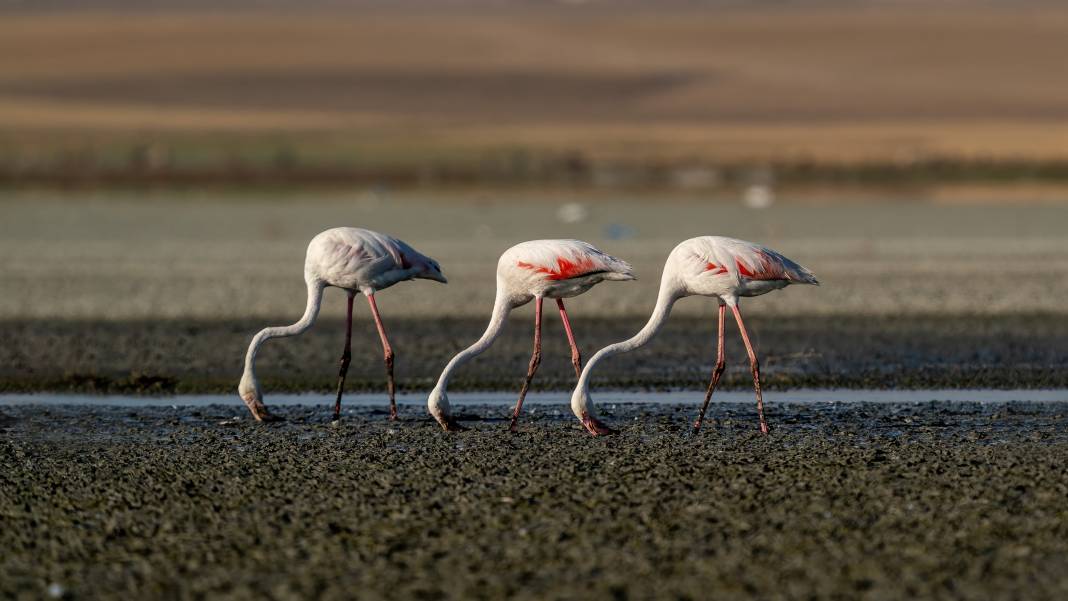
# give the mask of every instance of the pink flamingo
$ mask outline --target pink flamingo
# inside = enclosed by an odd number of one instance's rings
[[[756,396],[761,432],[767,435],[759,376],[759,363],[738,307],[739,297],[757,296],[794,284],[820,284],[812,272],[771,249],[747,241],[715,236],[703,236],[684,241],[674,248],[666,262],[656,305],[646,325],[633,338],[604,347],[592,357],[581,374],[571,400],[572,411],[584,424],[594,412],[588,390],[590,374],[599,360],[641,347],[651,340],[667,320],[674,303],[683,297],[698,295],[719,298],[717,359],[700,414],[694,424],[695,432],[699,430],[714,390],[725,368],[724,345],[724,310],[729,306],[733,312],[748,353]]]
[[[390,236],[360,228],[340,227],[324,231],[311,240],[306,255],[304,274],[308,292],[307,306],[302,318],[291,326],[265,328],[254,336],[246,354],[244,372],[239,385],[239,394],[255,418],[260,421],[274,421],[278,419],[266,410],[254,368],[255,358],[261,344],[271,338],[298,335],[310,328],[318,315],[325,286],[343,288],[348,294],[345,348],[341,358],[334,414],[335,422],[340,418],[340,405],[345,380],[351,357],[352,312],[354,295],[359,292],[366,296],[383,346],[390,403],[390,420],[396,419],[395,386],[393,371],[394,355],[375,302],[375,293],[401,281],[422,278],[448,283],[436,261],[416,251],[406,243]]]
[[[555,298],[571,349],[573,366],[577,377],[581,369],[581,358],[562,299],[580,295],[604,280],[626,281],[635,279],[630,264],[604,253],[588,243],[576,240],[538,240],[520,243],[504,252],[498,261],[496,298],[488,327],[478,341],[452,358],[441,374],[428,399],[429,411],[447,432],[464,429],[451,416],[446,389],[450,378],[455,370],[490,347],[501,332],[508,314],[514,309],[534,300],[535,304],[535,325],[533,354],[513,412],[510,427],[514,432],[524,400],[541,358],[541,330],[543,298]],[[608,433],[609,429],[590,415],[583,423],[591,432]]]

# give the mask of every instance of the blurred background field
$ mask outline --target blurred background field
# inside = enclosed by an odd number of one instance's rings
[[[653,303],[662,262],[676,242],[701,233],[734,236],[765,243],[813,269],[825,285],[817,289],[792,288],[745,305],[772,342],[787,327],[804,329],[783,346],[765,346],[775,382],[775,357],[792,357],[784,385],[824,346],[844,366],[846,350],[864,344],[884,349],[854,367],[819,372],[808,384],[864,383],[872,373],[939,374],[914,381],[951,384],[955,375],[1004,364],[1016,385],[1048,385],[1050,371],[1068,363],[1062,349],[1068,259],[1068,80],[1060,76],[1068,49],[1068,9],[1053,2],[557,2],[316,2],[295,8],[246,0],[222,3],[54,2],[0,4],[0,338],[5,354],[0,379],[8,388],[59,387],[163,377],[172,390],[204,373],[208,388],[227,389],[249,335],[263,324],[293,322],[305,304],[301,270],[306,241],[327,226],[354,225],[390,232],[440,260],[451,284],[405,283],[381,294],[382,311],[400,339],[425,339],[414,353],[415,381],[429,381],[448,355],[476,336],[492,302],[494,265],[501,251],[522,239],[580,237],[634,263],[640,281],[600,286],[570,305],[578,323],[603,320],[584,345],[590,351],[638,328]],[[522,310],[493,365],[467,385],[493,387],[527,361],[528,329]],[[300,352],[325,358],[338,352],[343,294],[328,294],[322,323]],[[324,387],[300,356],[267,348],[264,371],[280,374],[277,385]],[[693,298],[678,305],[679,332],[712,326],[713,302]],[[668,384],[691,372],[654,359],[638,383]],[[180,348],[158,338],[189,323],[216,334],[181,336]],[[914,318],[924,325],[925,349],[916,344]],[[365,384],[378,381],[377,367],[367,367]]]
[[[437,189],[444,185],[672,189],[728,197],[758,171],[811,196],[829,183],[857,196],[857,187],[890,188],[913,184],[952,197],[961,183],[1028,183],[1025,189],[1001,186],[1001,197],[1047,197],[1068,180],[1068,82],[1059,75],[1068,47],[1068,8],[1044,2],[846,2],[777,4],[762,2],[487,2],[315,3],[291,10],[249,0],[199,9],[184,3],[18,3],[5,5],[0,27],[0,175],[7,184],[203,183],[388,183]]]
[[[746,303],[747,311],[799,319],[814,315],[873,315],[935,313],[989,315],[1063,311],[1068,284],[1068,206],[935,206],[913,202],[808,205],[781,203],[766,209],[644,197],[592,200],[476,194],[465,198],[414,197],[372,192],[260,197],[205,196],[153,197],[123,192],[84,195],[12,194],[3,204],[6,218],[0,226],[0,268],[7,292],[0,300],[0,318],[106,319],[257,318],[294,321],[304,310],[303,259],[308,240],[322,229],[337,224],[351,224],[392,233],[441,261],[450,284],[420,281],[395,286],[379,295],[386,315],[421,317],[485,317],[493,304],[497,256],[512,244],[525,239],[563,237],[584,239],[633,263],[639,281],[602,285],[570,303],[576,316],[626,317],[637,326],[653,306],[664,259],[678,241],[710,232],[763,242],[816,271],[823,285],[818,288],[793,288]],[[675,314],[713,315],[715,302],[696,298],[680,302]],[[327,292],[323,315],[343,315],[344,293]]]

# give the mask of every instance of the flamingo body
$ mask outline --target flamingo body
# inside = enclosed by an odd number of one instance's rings
[[[321,232],[310,241],[306,254],[304,272],[308,295],[305,312],[300,320],[289,326],[265,328],[254,336],[246,354],[244,371],[238,389],[240,396],[256,419],[262,421],[274,419],[263,404],[262,392],[255,371],[255,360],[259,347],[270,338],[299,335],[311,327],[318,315],[324,289],[330,286],[344,289],[348,294],[346,345],[342,356],[334,416],[339,417],[341,395],[351,356],[351,333],[353,298],[357,292],[363,294],[368,300],[382,344],[386,366],[392,419],[396,416],[393,365],[394,354],[388,340],[374,297],[375,293],[402,281],[421,278],[447,283],[438,263],[397,238],[362,228],[340,227]]]
[[[537,240],[517,244],[503,253],[498,263],[497,274],[499,284],[503,282],[516,300],[522,300],[514,308],[537,297],[554,298],[569,298],[580,295],[604,280],[634,280],[631,266],[622,260],[604,253],[589,243],[577,240]]]
[[[436,261],[420,253],[404,242],[396,238],[366,229],[349,227],[339,227],[324,231],[314,237],[309,244],[305,265],[306,278],[311,277],[328,285],[369,295],[403,281],[420,277],[444,281],[440,268]]]
[[[670,254],[665,265],[665,278],[670,270],[675,279],[673,283],[682,297],[694,295],[717,297],[723,300],[757,296],[795,284],[818,284],[817,278],[810,271],[775,251],[755,243],[719,236],[703,236],[687,240],[677,245]]]
[[[738,308],[739,298],[759,296],[792,284],[820,285],[812,272],[775,251],[755,243],[720,236],[702,236],[681,242],[670,253],[665,264],[656,305],[646,325],[633,338],[604,347],[592,357],[581,373],[571,400],[572,412],[586,425],[595,412],[589,393],[589,380],[593,369],[601,360],[619,353],[631,351],[648,343],[665,323],[675,302],[684,297],[697,295],[717,298],[719,302],[719,328],[718,357],[700,416],[695,424],[695,429],[699,428],[709,401],[725,367],[723,337],[725,308],[730,307],[735,316],[749,355],[762,431],[767,433],[759,378],[759,364]],[[589,429],[595,435],[602,432]]]
[[[628,263],[601,251],[589,243],[577,240],[535,240],[518,244],[505,251],[499,259],[496,273],[497,291],[489,325],[479,340],[453,357],[444,369],[428,398],[429,411],[446,431],[461,429],[450,413],[447,391],[448,381],[455,370],[490,347],[502,330],[508,314],[516,308],[535,300],[535,326],[534,353],[513,414],[512,427],[514,429],[525,395],[540,361],[542,300],[546,298],[556,299],[572,351],[572,362],[578,376],[581,359],[562,300],[574,297],[587,291],[600,282],[611,280],[622,281],[635,279],[631,267]]]

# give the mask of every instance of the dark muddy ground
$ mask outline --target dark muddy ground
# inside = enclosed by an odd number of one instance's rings
[[[767,387],[936,388],[1068,388],[1068,319],[1063,314],[986,317],[982,316],[817,317],[781,319],[756,315],[750,319]],[[247,343],[265,321],[151,321],[133,322],[28,320],[0,322],[0,392],[59,391],[138,393],[169,392],[231,392],[237,384]],[[714,318],[676,316],[650,346],[600,364],[594,383],[615,388],[703,388],[714,360]],[[268,396],[271,391],[328,391],[334,386],[344,337],[342,321],[325,319],[301,337],[269,341],[260,354],[259,372]],[[397,357],[396,368],[400,390],[428,390],[451,355],[478,338],[486,323],[479,319],[408,319],[387,319]],[[459,371],[451,385],[453,390],[510,390],[518,387],[531,355],[532,321],[516,318],[491,350]],[[348,380],[349,390],[376,391],[385,389],[378,334],[362,321],[354,330],[354,357]],[[563,329],[554,317],[546,320],[543,362],[533,389],[567,390],[575,382]],[[631,336],[645,321],[640,319],[575,320],[576,335],[586,357],[605,345]],[[728,327],[726,387],[743,388],[751,385],[745,353],[732,322]]]
[[[583,433],[564,407],[538,407],[512,435],[498,419],[500,406],[468,410],[469,432],[446,436],[416,408],[405,407],[401,422],[389,423],[380,410],[352,409],[340,427],[329,426],[322,408],[278,408],[288,421],[268,426],[246,420],[241,407],[113,409],[109,408],[17,406],[0,408],[0,597],[36,599],[52,594],[72,598],[219,598],[574,599],[840,598],[1065,599],[1068,584],[1068,404],[931,403],[910,405],[826,404],[772,406],[770,437],[759,436],[752,405],[715,404],[714,421],[697,437],[688,436],[694,406],[617,405],[608,417],[622,430],[618,436],[595,439]]]

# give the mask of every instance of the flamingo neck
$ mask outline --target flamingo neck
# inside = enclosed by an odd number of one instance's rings
[[[491,346],[502,331],[510,311],[514,308],[515,304],[499,280],[495,300],[490,319],[486,329],[480,338],[472,345],[456,354],[445,367],[440,376],[435,389],[441,392],[445,392],[449,381],[453,372],[469,361],[482,353]]]
[[[261,399],[261,391],[255,373],[255,360],[261,345],[271,338],[291,336],[301,334],[312,326],[316,319],[320,309],[325,285],[322,281],[308,277],[307,282],[308,296],[306,308],[302,317],[295,323],[289,326],[267,327],[256,334],[252,340],[245,356],[244,371],[240,386],[240,392],[243,397],[249,390],[254,392],[257,399]]]
[[[667,321],[674,303],[684,296],[665,273],[653,312],[644,327],[632,337],[626,340],[606,346],[591,357],[582,371],[572,397],[572,410],[579,419],[584,419],[584,415],[593,416],[594,412],[588,393],[589,383],[593,369],[603,359],[639,348],[651,341]]]

